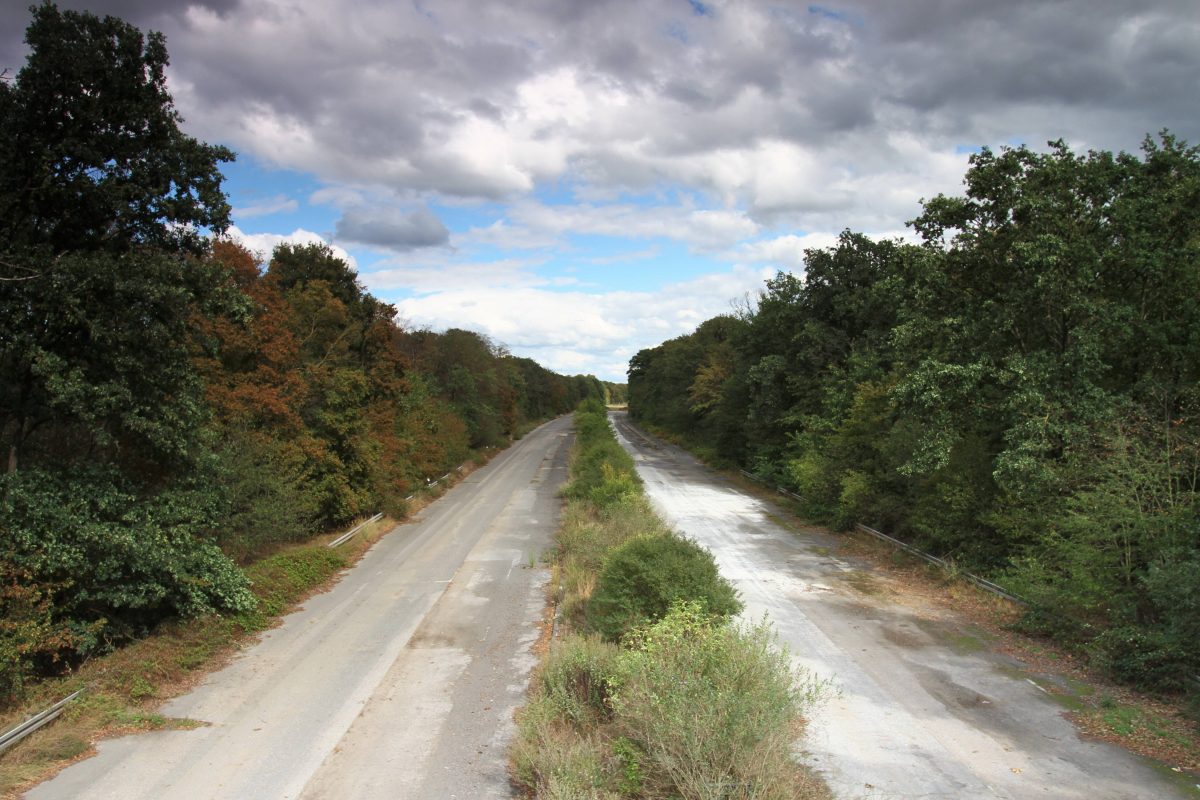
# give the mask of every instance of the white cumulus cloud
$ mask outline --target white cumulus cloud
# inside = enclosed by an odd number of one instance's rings
[[[272,253],[277,246],[284,243],[304,245],[309,244],[330,244],[325,238],[314,232],[299,228],[288,234],[267,233],[247,234],[236,226],[230,226],[226,235],[240,243],[263,260],[269,260]],[[347,251],[338,245],[331,245],[332,252],[347,263],[352,269],[357,269],[357,260]]]
[[[435,328],[464,327],[482,332],[508,346],[514,354],[533,357],[552,369],[565,372],[594,372],[604,379],[623,381],[629,357],[638,350],[691,331],[706,318],[733,311],[733,304],[748,294],[755,295],[774,270],[735,267],[727,271],[708,274],[645,292],[616,291],[610,292],[561,291],[538,286],[480,286],[444,284],[441,289],[415,297],[396,299],[380,294],[397,305],[401,317],[414,326]],[[369,287],[374,285],[374,276],[366,276]]]

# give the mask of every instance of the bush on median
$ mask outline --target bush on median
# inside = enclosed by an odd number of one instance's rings
[[[675,602],[694,601],[715,617],[728,617],[738,613],[742,606],[733,587],[719,575],[713,556],[698,544],[669,533],[636,536],[611,552],[605,562],[587,607],[587,625],[611,641],[619,640],[636,626],[662,619]]]
[[[537,798],[695,798],[699,800],[809,800],[827,796],[821,784],[798,767],[791,757],[791,743],[802,711],[821,691],[810,678],[794,670],[766,623],[742,628],[707,612],[699,602],[677,602],[659,622],[636,629],[621,647],[594,637],[571,635],[555,643],[535,684],[533,698],[520,715],[518,740],[513,749],[513,775],[517,783]]]

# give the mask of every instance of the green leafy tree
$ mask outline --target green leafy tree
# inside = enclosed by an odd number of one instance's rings
[[[36,7],[26,35],[31,57],[12,82],[0,82],[0,278],[0,433],[7,441],[8,471],[16,470],[32,437],[43,436],[50,449],[84,451],[126,439],[153,457],[180,455],[199,418],[196,385],[181,351],[189,312],[237,305],[212,270],[183,256],[204,249],[200,228],[224,229],[230,211],[220,187],[219,162],[233,158],[227,149],[205,145],[183,134],[165,84],[166,49],[161,34],[145,36],[119,19],[61,10],[48,3]]]
[[[200,228],[222,229],[228,225],[229,210],[217,164],[234,159],[229,149],[202,143],[182,132],[166,83],[167,50],[162,33],[144,34],[121,19],[59,9],[50,2],[35,7],[25,38],[32,53],[12,82],[0,82],[0,236],[9,273],[40,274],[45,264],[29,262],[32,257],[50,258],[66,252],[104,250],[121,253],[136,243],[166,250],[199,252],[205,247]]]
[[[1144,141],[1141,154],[1075,151],[1058,141],[1041,153],[1022,146],[973,155],[961,195],[929,199],[913,224],[922,245],[879,242],[846,231],[832,249],[806,251],[806,273],[773,277],[731,341],[733,354],[705,345],[699,332],[638,353],[630,364],[630,413],[705,446],[715,427],[723,449],[763,477],[797,488],[809,515],[840,525],[869,520],[965,565],[1001,578],[1035,603],[1027,623],[1084,645],[1121,680],[1175,690],[1200,669],[1194,626],[1200,544],[1197,447],[1200,358],[1200,151],[1166,133]]]
[[[207,410],[202,385],[192,365],[191,319],[199,316],[244,316],[246,301],[220,265],[198,257],[206,250],[205,230],[223,230],[230,215],[217,166],[233,154],[186,137],[165,87],[166,48],[161,34],[144,35],[119,19],[63,10],[47,3],[35,8],[26,36],[32,54],[11,82],[0,82],[0,423],[8,467],[0,486],[1,573],[22,575],[37,591],[21,599],[24,614],[43,608],[50,630],[67,631],[53,652],[36,653],[40,664],[67,662],[173,615],[246,608],[252,603],[244,577],[206,537],[222,504],[206,439]]]

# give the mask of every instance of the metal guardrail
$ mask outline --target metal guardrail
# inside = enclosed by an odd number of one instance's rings
[[[82,693],[84,689],[80,689],[46,709],[31,717],[12,729],[0,736],[0,752],[4,751],[26,737],[55,719],[62,713],[66,705]]]
[[[803,501],[802,496],[782,487],[772,487],[764,481],[748,471],[739,469],[740,474],[750,480],[760,484],[769,488],[773,488],[779,493],[797,501]]]
[[[1024,606],[1029,606],[1028,601],[1008,591],[993,582],[970,573],[959,570],[951,563],[943,559],[924,552],[907,543],[858,522],[856,529],[885,541],[903,550],[908,553],[938,566],[956,571],[962,578],[982,589]],[[746,470],[739,470],[740,474],[752,481],[774,489],[779,493],[799,501],[804,499],[799,495],[781,487],[772,487],[764,481]]]
[[[943,559],[923,552],[902,541],[862,524],[858,522],[855,529],[869,534],[894,545],[913,555],[939,566],[954,570],[964,579],[980,588],[998,595],[1018,604],[1028,606],[1028,602],[1022,598],[1009,592],[999,585],[980,577],[964,571],[959,570],[950,563]]]
[[[436,479],[426,479],[426,485],[422,488],[429,488],[438,484],[447,479],[456,472],[462,472],[468,466],[469,462],[464,462],[463,464],[440,477]],[[410,495],[405,499],[410,499],[415,495]]]
[[[856,523],[855,528],[860,531],[872,535],[893,545],[909,553],[930,563],[941,566],[948,566],[947,562],[942,559],[923,552],[916,548],[902,541],[860,523]]]
[[[372,517],[365,522],[357,525],[332,541],[325,547],[336,547],[349,540],[352,536],[372,523],[383,517],[383,513],[377,513],[377,515]],[[428,482],[425,488],[430,488],[447,479],[451,476],[464,470],[470,462],[464,461],[457,469],[453,469],[435,481]],[[403,499],[410,500],[416,497],[416,492],[414,492]]]
[[[333,548],[340,545],[347,541],[359,531],[368,525],[382,518],[384,513],[378,513],[369,519],[351,529],[351,530],[328,543],[327,547]]]
[[[331,542],[326,546],[331,547],[337,546],[348,540],[363,527],[382,518],[383,514],[379,513],[349,531]],[[461,472],[468,466],[469,462],[465,462],[457,468],[435,480],[429,480],[425,488],[434,486],[450,477],[455,472]],[[416,497],[416,491],[405,497],[405,501],[411,501]]]

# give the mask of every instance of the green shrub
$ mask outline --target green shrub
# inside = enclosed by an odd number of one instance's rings
[[[1181,548],[1165,551],[1161,562],[1150,566],[1140,583],[1146,599],[1154,608],[1154,623],[1149,635],[1161,643],[1159,648],[1162,670],[1158,672],[1156,688],[1172,690],[1187,689],[1194,692],[1197,688],[1194,676],[1200,676],[1200,554]]]
[[[615,440],[610,438],[588,444],[581,443],[577,452],[572,466],[573,478],[565,492],[566,496],[575,498],[588,497],[593,490],[604,482],[606,469],[628,475],[634,483],[639,484],[632,459]]]
[[[206,536],[216,518],[219,501],[213,493],[195,485],[173,486],[157,493],[141,491],[114,469],[102,467],[59,471],[29,467],[0,479],[0,519],[4,520],[7,560],[34,583],[51,590],[55,619],[84,626],[103,620],[107,636],[116,639],[142,633],[165,618],[195,616],[218,610],[243,611],[254,605],[243,574]]]
[[[619,683],[610,701],[615,713],[615,727],[625,742],[621,752],[625,781],[636,775],[641,797],[681,797],[711,800],[734,798],[784,800],[812,796],[813,786],[801,775],[791,756],[793,732],[802,708],[819,694],[821,687],[792,668],[788,654],[776,646],[774,636],[764,622],[746,629],[718,621],[698,602],[677,602],[662,620],[627,637],[628,650],[622,654]]]
[[[604,463],[602,467],[602,473],[600,482],[592,487],[588,493],[588,499],[600,509],[630,501],[641,493],[639,480],[634,472],[627,470],[619,470],[610,463]]]
[[[613,740],[612,745],[613,753],[619,762],[621,779],[620,786],[622,794],[635,797],[640,796],[644,783],[644,764],[646,755],[642,749],[637,743],[624,736],[620,736]]]
[[[732,586],[720,576],[711,554],[696,543],[670,534],[655,534],[634,537],[611,552],[607,558],[587,607],[587,624],[610,640],[618,640],[635,626],[661,619],[676,600],[692,600],[700,602],[709,613],[719,616],[729,616],[737,613],[742,607]]]
[[[1189,677],[1197,666],[1195,642],[1168,635],[1161,631],[1127,625],[1103,631],[1093,642],[1091,648],[1101,666],[1118,681],[1146,690],[1180,692],[1190,689]]]
[[[557,716],[568,719],[577,726],[586,727],[610,716],[611,710],[608,705],[610,688],[616,674],[616,663],[620,652],[617,647],[596,637],[569,636],[553,645],[538,678],[540,693],[554,708]]]
[[[875,490],[868,475],[856,470],[850,470],[841,477],[837,512],[835,520],[838,529],[852,529],[855,523],[870,518],[874,503]]]
[[[838,484],[833,466],[829,461],[813,449],[806,449],[797,457],[786,462],[784,466],[788,483],[795,487],[795,491],[803,498],[806,505],[817,511],[817,516],[824,518],[829,517],[838,497]]]

